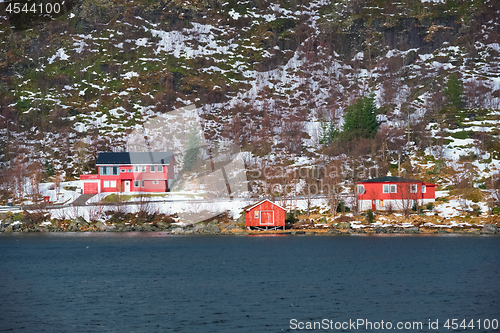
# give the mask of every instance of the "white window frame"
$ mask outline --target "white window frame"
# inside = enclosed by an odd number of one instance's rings
[[[139,166],[135,166],[134,168],[135,172],[139,172]]]
[[[410,193],[417,193],[418,189],[417,184],[410,184]]]
[[[426,193],[426,185],[422,185],[422,193]]]
[[[100,169],[100,174],[103,175],[109,175],[109,171],[108,166],[101,166]]]
[[[357,187],[358,193],[363,194],[365,193],[365,189],[364,185],[358,185],[358,189]]]
[[[158,180],[154,180],[153,183],[153,185],[158,185],[159,183],[159,181]]]
[[[133,169],[127,169],[127,173],[129,173],[133,172]]]
[[[141,168],[141,172],[146,172],[146,166],[142,166]]]
[[[139,187],[139,181],[135,180],[137,181],[134,181],[134,187]]]
[[[157,172],[163,172],[163,165],[157,165]]]
[[[125,173],[128,171],[125,169],[120,169],[120,173]]]
[[[150,171],[151,173],[155,173],[155,165],[151,165],[150,167]]]
[[[110,180],[110,187],[115,188],[116,188],[117,184],[116,180],[112,180],[111,182]]]
[[[259,218],[259,211],[257,210],[255,211],[254,212],[254,218],[257,219]]]
[[[397,185],[395,184],[390,184],[390,193],[397,193]]]
[[[105,188],[109,188],[110,186],[110,182],[108,181],[103,181],[103,187]]]
[[[390,188],[389,184],[383,184],[383,193],[389,193],[390,189]]]
[[[140,184],[142,185],[139,187],[144,187],[144,181],[143,180],[139,182],[142,182]]]

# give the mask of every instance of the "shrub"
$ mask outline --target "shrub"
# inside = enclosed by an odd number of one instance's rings
[[[427,210],[431,211],[432,209],[433,211],[434,206],[433,202],[430,202],[425,205]]]
[[[494,207],[492,210],[492,214],[500,215],[500,206],[496,206],[498,207]]]
[[[288,223],[292,224],[298,221],[299,221],[299,219],[295,217],[294,212],[292,211],[288,213],[287,212],[285,222]]]
[[[366,218],[369,224],[370,223],[374,223],[374,214],[372,210],[370,208],[366,213]]]
[[[472,204],[473,213],[475,216],[479,216],[482,212],[481,207],[479,205],[475,204],[473,206]]]
[[[350,212],[350,208],[346,206],[344,201],[340,201],[337,206],[336,212],[337,211],[338,213],[345,212]]]

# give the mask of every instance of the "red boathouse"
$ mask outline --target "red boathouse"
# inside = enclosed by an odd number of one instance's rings
[[[421,205],[435,201],[435,188],[437,184],[430,183],[419,180],[408,179],[400,177],[386,176],[357,182],[357,187],[358,207],[360,211],[365,211],[369,209],[376,210],[398,210],[411,209],[414,204]]]
[[[265,199],[251,206],[246,207],[245,211],[246,213],[246,225],[248,229],[272,230],[276,230],[280,228],[285,229],[285,210],[282,206],[277,205],[266,199]]]
[[[165,192],[169,191],[169,181],[174,180],[174,168],[175,160],[172,152],[103,152],[99,154],[97,161],[98,174],[81,175],[80,179],[82,183],[83,193],[87,194],[107,192]]]

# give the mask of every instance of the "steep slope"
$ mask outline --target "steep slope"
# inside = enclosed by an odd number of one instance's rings
[[[98,150],[126,148],[127,132],[156,114],[193,103],[199,108],[208,138],[214,140],[232,140],[255,155],[271,159],[292,160],[302,155],[317,159],[324,152],[318,142],[319,121],[330,121],[340,128],[344,109],[359,97],[375,92],[382,122],[380,133],[406,143],[406,134],[401,130],[408,128],[412,131],[411,140],[425,148],[438,143],[425,139],[429,121],[449,125],[447,114],[440,113],[447,103],[444,93],[445,83],[451,73],[458,73],[465,86],[463,105],[466,109],[498,109],[500,101],[499,60],[500,6],[497,1],[406,1],[378,0],[329,2],[325,1],[223,1],[81,0],[67,3],[61,15],[49,21],[23,26],[12,15],[2,14],[0,63],[1,155],[4,164],[26,155],[74,175],[82,169],[91,169]]]

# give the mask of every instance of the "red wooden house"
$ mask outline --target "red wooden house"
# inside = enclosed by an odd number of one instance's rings
[[[83,193],[122,192],[165,192],[169,191],[169,186],[174,177],[174,168],[175,160],[172,152],[104,152],[99,154],[97,161],[98,173],[90,175],[81,175],[80,179],[82,183]]]
[[[248,229],[257,229],[276,230],[279,228],[285,229],[285,210],[282,206],[277,205],[266,199],[258,202],[256,204],[249,206],[245,208],[246,216],[246,225]]]
[[[411,209],[414,204],[421,205],[435,201],[435,190],[436,184],[426,182],[418,180],[408,179],[400,177],[396,177],[386,176],[357,182],[357,187],[358,207],[360,211],[371,209],[374,210],[396,210]]]

